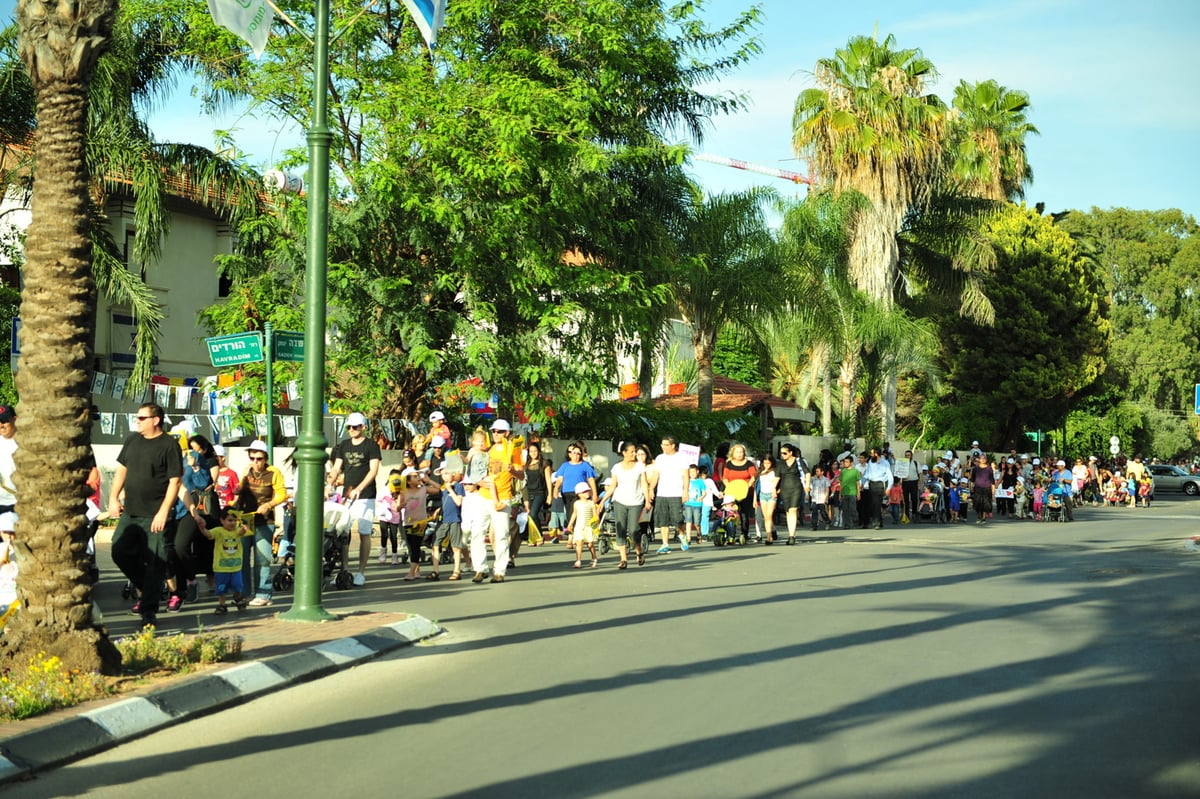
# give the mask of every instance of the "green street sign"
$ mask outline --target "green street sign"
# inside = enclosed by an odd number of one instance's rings
[[[252,362],[258,362],[263,360],[263,338],[261,332],[250,332],[209,338],[204,339],[209,352],[211,362],[214,367],[223,367]]]
[[[277,331],[273,333],[274,351],[274,360],[288,362],[304,362],[304,334],[300,332],[282,331]]]
[[[1032,441],[1036,443],[1041,441],[1042,435],[1040,431],[1036,431],[1032,432],[1026,432],[1025,435]]]

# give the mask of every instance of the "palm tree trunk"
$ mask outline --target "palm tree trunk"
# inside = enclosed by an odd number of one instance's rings
[[[121,655],[104,633],[94,627],[86,550],[88,531],[84,499],[90,492],[85,483],[90,469],[92,347],[96,316],[96,292],[88,227],[90,215],[89,178],[85,156],[88,82],[112,29],[113,0],[84,0],[70,5],[22,1],[17,8],[21,31],[20,49],[37,93],[37,170],[32,195],[21,308],[21,358],[15,383],[20,397],[15,480],[18,497],[20,557],[19,590],[21,609],[11,622],[4,638],[6,654],[18,658],[41,652],[60,658],[66,668],[117,673]]]
[[[697,396],[698,410],[703,413],[708,413],[712,412],[713,390],[713,376],[712,367],[715,336],[711,336],[704,332],[697,330],[695,326],[692,341],[697,367]]]
[[[889,442],[894,441],[896,436],[896,407],[898,388],[898,377],[895,370],[889,370],[885,377],[885,383],[883,393],[883,411],[884,439]]]
[[[833,434],[832,415],[832,370],[826,369],[822,381],[822,396],[821,400],[822,420],[822,436],[830,436]]]

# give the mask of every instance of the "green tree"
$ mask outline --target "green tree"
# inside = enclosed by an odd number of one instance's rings
[[[42,652],[59,657],[68,668],[115,672],[121,661],[116,647],[93,625],[90,585],[85,582],[88,527],[84,506],[91,455],[90,383],[96,311],[96,289],[92,271],[92,243],[89,237],[88,91],[98,60],[110,42],[116,4],[111,0],[84,0],[70,4],[18,0],[19,52],[29,74],[36,99],[38,167],[32,197],[32,220],[26,235],[22,304],[22,354],[16,383],[21,400],[15,477],[18,496],[37,499],[22,502],[17,530],[21,558],[20,611],[7,626],[4,642],[8,655]]]
[[[720,331],[714,344],[713,361],[713,374],[717,374],[769,391],[768,380],[764,378],[763,357],[762,352],[747,332],[739,326],[729,325]]]
[[[672,288],[679,311],[691,329],[691,340],[698,371],[697,390],[699,411],[707,413],[712,411],[713,350],[719,331],[732,322],[760,314],[769,314],[779,307],[785,293],[780,291],[781,282],[777,246],[765,219],[764,204],[775,197],[774,193],[760,188],[747,191],[706,197],[695,205],[684,228],[680,248],[681,262],[674,276]]]
[[[1196,299],[1200,280],[1200,238],[1195,219],[1177,210],[1149,211],[1093,208],[1090,212],[1069,212],[1058,221],[1060,227],[1074,236],[1095,261],[1111,302],[1110,317],[1113,331],[1112,352],[1106,379],[1130,399],[1169,411],[1191,409],[1194,387],[1200,372],[1200,306]]]
[[[1031,209],[1013,207],[990,224],[987,230],[997,249],[1000,264],[985,288],[996,309],[995,327],[982,326],[948,312],[937,322],[943,332],[947,390],[936,402],[942,410],[936,426],[949,430],[959,425],[958,419],[977,428],[964,439],[977,438],[991,449],[1003,449],[1023,443],[1023,433],[1034,422],[1050,427],[1064,416],[1073,397],[1094,383],[1103,371],[1111,338],[1107,299],[1094,271],[1067,234]]]
[[[663,144],[679,133],[697,137],[707,117],[737,106],[736,98],[706,95],[698,88],[754,55],[757,46],[746,35],[759,12],[752,10],[712,32],[699,23],[694,4],[667,7],[659,0],[606,0],[583,4],[568,0],[506,3],[500,15],[493,0],[451,2],[437,49],[426,51],[401,1],[369,5],[334,2],[340,34],[330,48],[333,160],[342,180],[330,225],[330,306],[339,335],[330,355],[362,395],[411,415],[437,386],[476,376],[507,405],[518,399],[533,416],[588,404],[614,381],[614,343],[639,333],[628,311],[654,303],[657,290],[642,271],[646,257],[626,258],[626,247],[650,213],[612,217],[632,199],[620,177],[649,165],[681,162],[685,150]],[[190,0],[133,1],[140,19],[167,17],[203,78],[202,95],[211,102],[251,97],[262,114],[303,124],[309,113],[310,48],[302,35],[279,27],[269,43],[270,57],[256,63],[232,57],[242,46]],[[286,1],[280,5],[305,31],[312,26],[310,5]],[[299,164],[304,154],[296,152],[284,163]]]

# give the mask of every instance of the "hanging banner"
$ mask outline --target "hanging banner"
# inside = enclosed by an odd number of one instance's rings
[[[102,412],[100,415],[100,420],[101,432],[105,435],[114,435],[116,424],[116,414],[111,412]]]
[[[91,394],[103,396],[106,392],[108,377],[107,373],[99,372],[94,373]]]
[[[190,406],[193,389],[191,386],[180,385],[175,387],[175,408],[187,410]]]
[[[124,376],[113,376],[111,381],[110,396],[115,399],[123,399],[125,394],[128,383],[128,378]]]

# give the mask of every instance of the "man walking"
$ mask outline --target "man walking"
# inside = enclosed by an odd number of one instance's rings
[[[488,452],[488,467],[487,476],[480,488],[480,493],[488,502],[488,508],[491,519],[491,531],[494,560],[491,583],[503,583],[510,560],[509,551],[514,490],[514,481],[523,479],[523,452],[514,446],[510,438],[511,430],[509,423],[503,419],[497,419],[491,426],[493,443]]]
[[[920,468],[914,458],[912,450],[905,450],[904,459],[896,464],[896,473],[901,480],[901,484],[904,501],[904,513],[909,520],[915,523],[918,517],[916,512],[919,499],[919,488]]]
[[[860,486],[861,474],[855,466],[855,460],[852,454],[847,453],[843,459],[843,467],[839,477],[842,507],[843,529],[852,529],[857,526],[858,499]]]
[[[677,439],[672,436],[665,436],[660,443],[661,453],[654,461],[657,476],[655,484],[654,522],[661,532],[662,546],[657,550],[658,554],[664,554],[670,551],[669,543],[672,530],[679,530],[683,520],[683,498],[686,494],[688,467],[686,456],[679,452]],[[686,533],[680,531],[681,550],[687,551],[689,546]]]
[[[328,476],[328,482],[331,487],[335,486],[339,476],[343,478],[343,501],[348,503],[351,523],[358,533],[360,542],[359,569],[353,578],[354,586],[365,586],[365,570],[370,554],[376,492],[376,479],[382,458],[379,446],[373,441],[366,437],[366,420],[363,414],[355,412],[348,415],[346,422],[348,437],[339,442],[332,452],[333,464]]]
[[[883,506],[886,498],[886,492],[891,483],[892,472],[888,463],[881,455],[878,449],[872,447],[863,474],[863,479],[867,486],[868,492],[867,498],[868,502],[865,523],[869,524],[873,520],[875,529],[882,529]]]
[[[141,595],[132,610],[141,617],[143,626],[154,625],[167,568],[167,550],[172,546],[176,522],[174,510],[180,491],[183,464],[181,450],[177,441],[163,432],[164,411],[158,404],[148,403],[139,408],[136,416],[137,432],[126,439],[117,458],[118,465],[110,490],[109,515],[119,519],[111,544],[111,556],[116,565]],[[187,509],[202,526],[197,509],[193,506]],[[185,503],[190,503],[190,495],[185,493]]]

